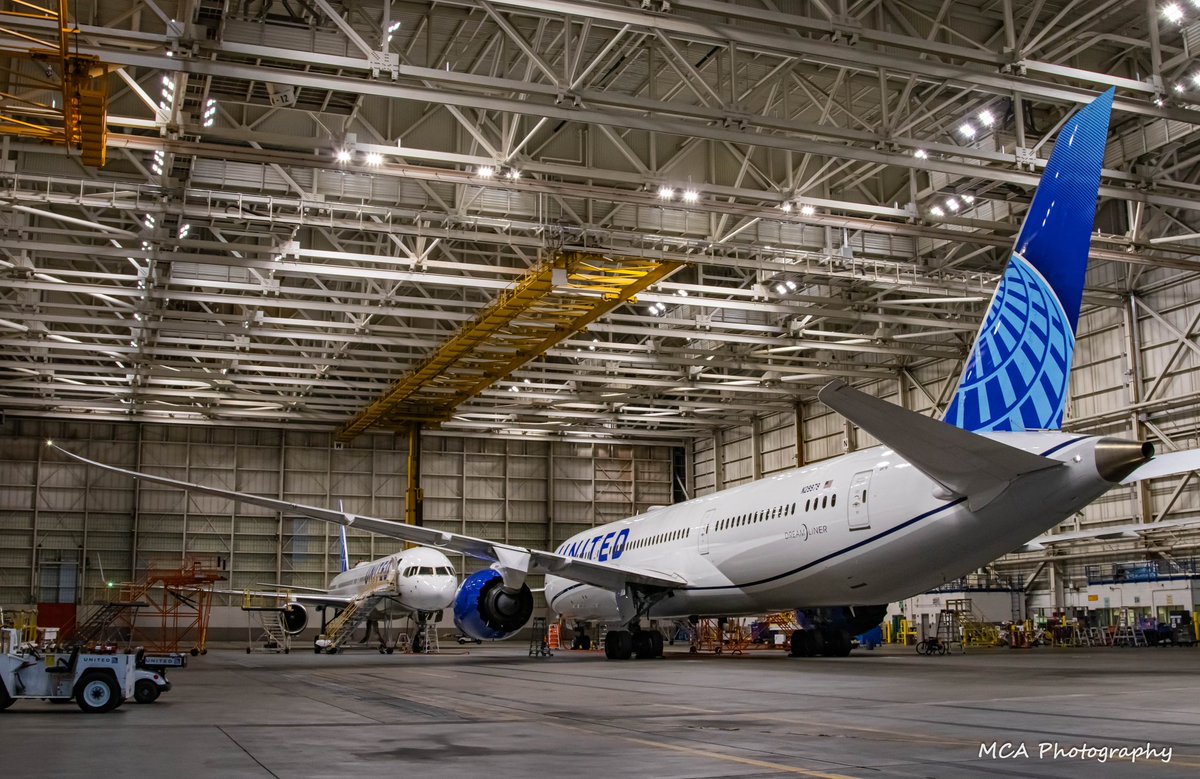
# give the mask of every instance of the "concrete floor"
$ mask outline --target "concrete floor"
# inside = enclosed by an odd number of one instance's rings
[[[21,701],[0,715],[0,764],[8,776],[90,777],[111,771],[123,777],[469,777],[547,779],[554,777],[975,777],[1194,777],[1200,775],[1200,649],[987,650],[935,658],[918,657],[908,648],[856,651],[851,658],[792,660],[777,652],[714,656],[669,652],[665,660],[610,662],[597,653],[560,651],[554,658],[527,658],[525,646],[513,643],[450,650],[439,656],[380,655],[376,653],[249,655],[233,650],[214,650],[171,676],[176,688],[151,706],[129,703],[109,715],[83,715],[76,707]],[[1041,742],[1060,747],[1171,747],[1171,759],[1109,760],[1038,757]],[[980,758],[981,744],[1025,745],[1030,758]]]

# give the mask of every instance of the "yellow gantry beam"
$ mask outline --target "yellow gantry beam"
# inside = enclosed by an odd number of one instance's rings
[[[616,258],[576,252],[563,252],[529,272],[459,330],[446,344],[417,366],[337,432],[336,439],[345,443],[373,426],[395,429],[414,423],[446,421],[461,404],[623,303],[632,302],[636,294],[666,277],[683,263],[637,258]]]
[[[45,6],[22,0],[11,0],[21,11],[0,11],[0,55],[10,58],[7,75],[9,92],[0,95],[0,133],[32,138],[57,144],[79,151],[84,165],[99,167],[105,164],[107,88],[106,71],[97,58],[76,53],[78,30],[69,22],[67,0],[49,0]],[[42,38],[23,33],[6,26],[7,21],[21,19],[47,21],[56,25],[57,35]],[[32,48],[20,44],[34,44]]]

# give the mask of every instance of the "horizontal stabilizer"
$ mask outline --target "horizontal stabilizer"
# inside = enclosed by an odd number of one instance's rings
[[[1155,456],[1152,460],[1138,468],[1120,482],[1123,484],[1128,484],[1143,480],[1170,476],[1200,470],[1200,450],[1184,450],[1186,451],[1171,452]]]
[[[1128,523],[1121,525],[1111,525],[1087,530],[1045,534],[1033,539],[1014,551],[1019,552],[1041,551],[1047,547],[1090,541],[1095,542],[1135,539],[1139,538],[1150,539],[1156,535],[1194,529],[1200,525],[1200,517],[1175,520],[1162,520],[1151,523]]]
[[[978,508],[998,496],[1012,481],[1025,474],[1060,466],[1061,462],[1012,447],[908,410],[853,389],[841,381],[832,381],[818,392],[819,399],[902,456],[909,463],[952,493],[970,499],[973,508]]]

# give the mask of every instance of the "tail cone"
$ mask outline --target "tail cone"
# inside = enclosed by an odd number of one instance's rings
[[[1117,484],[1136,469],[1150,460],[1154,455],[1154,446],[1148,442],[1131,441],[1107,437],[1099,440],[1095,446],[1094,455],[1097,472],[1105,480]]]

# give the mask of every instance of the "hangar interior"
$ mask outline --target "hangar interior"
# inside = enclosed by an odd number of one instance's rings
[[[520,364],[472,393],[420,438],[425,525],[551,549],[580,529],[875,444],[814,398],[834,378],[921,413],[945,409],[1061,123],[1106,87],[1117,88],[1064,428],[1082,433],[1136,435],[1164,451],[1199,447],[1200,141],[1200,10],[1193,4],[1127,0],[686,1],[95,0],[70,6],[70,26],[47,14],[2,12],[5,135],[0,136],[0,430],[0,606],[89,601],[110,582],[132,579],[152,557],[217,554],[235,589],[264,581],[320,588],[338,567],[329,527],[222,500],[136,484],[68,462],[41,446],[48,437],[116,465],[382,517],[404,518],[408,450],[396,418],[344,435],[348,425],[514,285],[554,258],[577,252],[610,269],[649,262],[665,275],[546,349],[507,348]],[[1157,606],[1192,609],[1198,528],[1061,545],[997,560],[976,581],[1022,590],[1028,609],[1107,608],[1155,618]],[[46,129],[63,111],[36,55],[58,27],[106,90],[105,164],[56,143]],[[1192,474],[1116,489],[1065,524],[1066,531],[1199,517],[1200,494]],[[1188,580],[1187,599],[1119,601],[1120,579]],[[398,549],[399,543],[352,530],[350,555],[366,559]],[[213,623],[244,624],[232,604]]]

